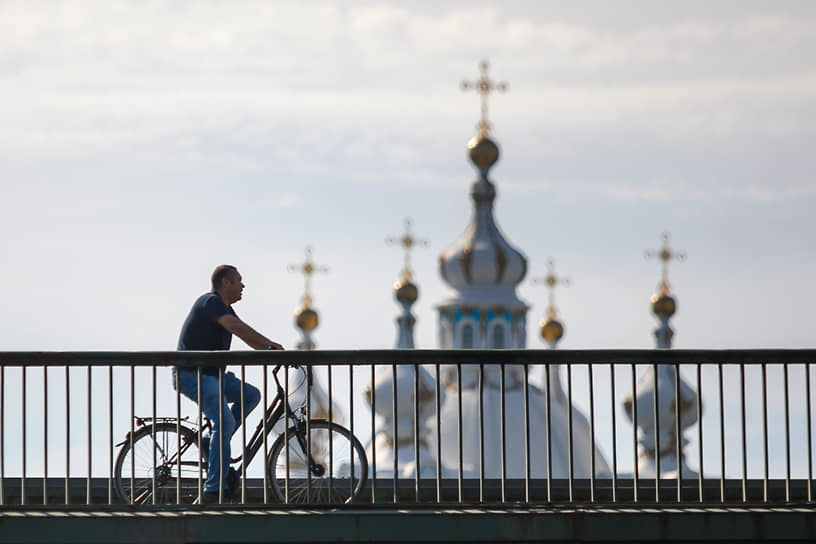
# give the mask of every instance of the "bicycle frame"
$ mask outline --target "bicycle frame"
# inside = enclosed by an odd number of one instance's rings
[[[276,423],[283,418],[285,411],[287,422],[291,420],[298,434],[298,440],[304,451],[308,451],[307,446],[303,438],[306,432],[301,427],[306,423],[299,419],[289,404],[286,392],[278,377],[278,373],[284,365],[276,365],[272,371],[273,378],[276,386],[276,394],[270,404],[266,407],[265,412],[252,435],[248,440],[244,449],[246,457],[246,461],[243,466],[248,466],[263,446],[264,428],[266,428],[266,435],[271,434]],[[242,461],[244,454],[229,460],[231,465]],[[200,430],[212,429],[212,423],[209,418]],[[317,466],[309,453],[309,462],[314,470]],[[307,376],[307,382],[311,386],[311,379]],[[187,447],[183,447],[181,454],[185,451]],[[199,431],[193,428],[194,433]],[[311,369],[306,372],[310,374]]]

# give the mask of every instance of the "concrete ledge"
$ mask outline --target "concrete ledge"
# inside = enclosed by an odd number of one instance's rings
[[[0,511],[0,542],[152,543],[281,542],[529,542],[583,541],[588,542],[743,542],[751,541],[816,542],[816,507],[713,506],[709,507],[624,507],[521,509],[397,509],[320,511],[310,510],[238,510],[227,507],[204,510],[52,510]]]

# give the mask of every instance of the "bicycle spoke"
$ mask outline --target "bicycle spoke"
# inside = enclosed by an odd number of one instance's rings
[[[366,477],[367,465],[364,450],[357,440],[349,441],[350,432],[338,425],[319,420],[310,422],[310,435],[309,440],[296,429],[290,429],[286,436],[288,440],[288,472],[287,468],[287,446],[282,435],[276,442],[270,455],[268,466],[270,484],[279,499],[284,501],[287,471],[289,476],[289,503],[306,503],[310,497],[311,503],[318,504],[347,503],[361,490]],[[304,443],[311,443],[311,460],[317,468],[312,469],[309,465],[309,457],[304,450]],[[355,477],[353,486],[350,478],[353,473]],[[331,437],[332,449],[328,448]]]
[[[133,450],[129,450],[129,444],[124,447],[117,459],[116,470],[117,493],[123,501],[127,502],[142,503],[152,502],[152,485],[154,473],[156,477],[156,504],[176,503],[176,486],[179,479],[182,496],[181,503],[191,503],[197,496],[197,487],[190,483],[199,478],[199,467],[198,450],[194,441],[195,433],[187,428],[181,427],[182,437],[179,441],[176,425],[159,423],[156,427],[156,441],[153,440],[153,427],[143,427],[134,435]],[[180,441],[182,448],[180,452],[175,451],[176,446]],[[152,466],[155,452],[156,466]],[[131,465],[135,472],[131,475]]]

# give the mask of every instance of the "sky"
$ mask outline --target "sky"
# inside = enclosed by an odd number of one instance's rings
[[[527,256],[529,273],[517,290],[529,306],[528,347],[543,348],[536,326],[546,309],[547,290],[531,280],[545,275],[548,257],[571,283],[555,292],[565,348],[651,348],[656,322],[648,304],[660,278],[660,264],[643,253],[659,248],[664,230],[687,259],[671,265],[669,278],[679,309],[672,321],[675,348],[814,347],[812,328],[816,186],[813,142],[816,137],[816,4],[806,1],[630,1],[614,2],[195,2],[0,2],[0,245],[6,312],[0,324],[1,350],[173,350],[191,302],[208,289],[211,270],[222,262],[238,265],[247,287],[235,311],[262,333],[292,348],[299,338],[291,317],[303,291],[303,278],[287,271],[311,245],[316,262],[330,269],[313,280],[313,300],[322,320],[313,338],[322,349],[389,348],[397,340],[392,285],[399,277],[403,254],[384,240],[401,234],[405,217],[413,218],[414,234],[431,242],[411,255],[419,291],[415,340],[419,348],[436,348],[435,306],[447,290],[436,269],[437,258],[468,224],[473,206],[467,192],[476,175],[464,152],[479,119],[479,97],[459,90],[462,79],[477,79],[479,60],[490,60],[490,76],[509,85],[509,91],[489,98],[489,115],[502,157],[490,173],[498,192],[494,215],[507,240]]]
[[[546,309],[547,289],[530,281],[545,274],[549,256],[571,284],[555,293],[566,348],[652,347],[655,321],[647,305],[661,274],[658,261],[644,259],[645,250],[659,248],[664,230],[689,259],[671,266],[669,278],[678,301],[675,347],[813,347],[809,316],[816,299],[808,286],[816,270],[811,240],[816,232],[813,142],[816,82],[809,52],[816,49],[816,8],[809,2],[676,2],[490,3],[253,3],[3,2],[0,6],[0,179],[4,196],[0,205],[7,316],[0,331],[3,349],[174,349],[181,322],[195,297],[207,290],[211,270],[220,263],[237,264],[248,285],[238,315],[290,348],[299,338],[291,320],[304,284],[286,265],[302,262],[305,245],[331,271],[314,279],[314,303],[322,318],[314,339],[324,349],[389,347],[395,342],[397,306],[391,289],[402,264],[401,249],[384,244],[411,216],[416,234],[431,241],[412,256],[421,298],[415,307],[417,347],[436,347],[434,304],[446,293],[435,261],[470,221],[469,187],[476,174],[464,151],[479,118],[479,97],[459,90],[460,80],[478,78],[478,61],[489,59],[492,78],[509,82],[509,92],[489,98],[489,116],[503,156],[491,173],[497,189],[496,218],[507,239],[528,257],[529,273],[517,290],[529,305],[529,347],[544,347],[535,327]]]

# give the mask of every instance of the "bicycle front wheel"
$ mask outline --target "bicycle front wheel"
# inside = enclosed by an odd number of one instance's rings
[[[367,459],[362,445],[349,431],[340,425],[323,420],[310,420],[308,441],[304,424],[300,433],[293,427],[285,434],[281,434],[274,443],[268,458],[267,469],[269,484],[276,498],[282,503],[311,504],[342,504],[350,502],[359,494],[367,479]],[[311,448],[311,468],[306,451],[307,443]]]
[[[115,489],[120,500],[129,504],[192,504],[198,496],[199,475],[204,482],[207,477],[207,462],[200,457],[196,432],[181,425],[179,434],[175,423],[157,423],[140,428],[134,432],[131,450],[131,439],[125,442],[117,458],[114,471]]]

